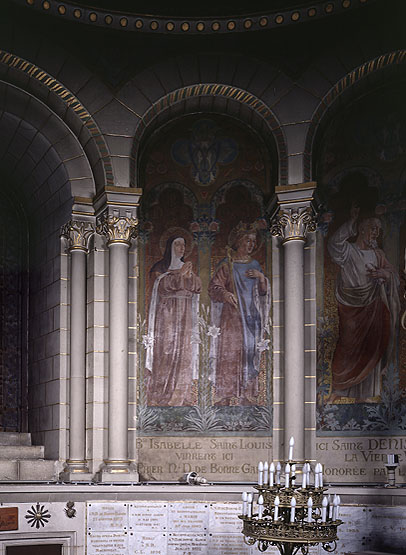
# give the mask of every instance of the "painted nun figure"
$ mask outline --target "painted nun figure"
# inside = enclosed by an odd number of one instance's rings
[[[174,235],[168,238],[163,258],[151,267],[150,273],[151,279],[155,278],[150,303],[148,321],[148,343],[146,356],[147,384],[147,397],[149,406],[188,406],[193,405],[192,384],[198,375],[198,344],[190,342],[197,328],[198,305],[201,288],[200,278],[193,272],[192,263],[183,261],[186,245],[185,238],[180,235]]]

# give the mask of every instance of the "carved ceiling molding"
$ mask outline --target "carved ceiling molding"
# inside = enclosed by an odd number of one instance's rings
[[[244,15],[216,17],[212,16],[196,17],[175,17],[118,12],[83,6],[68,1],[54,0],[14,0],[15,3],[64,19],[101,27],[111,28],[144,33],[157,33],[186,35],[195,34],[199,35],[233,33],[267,30],[283,26],[298,24],[331,16],[370,4],[377,0],[344,0],[316,1],[304,7],[275,11],[269,11]]]

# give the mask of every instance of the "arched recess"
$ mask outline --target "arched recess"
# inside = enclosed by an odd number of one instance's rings
[[[363,437],[378,429],[381,435],[404,435],[406,375],[404,371],[406,358],[405,331],[400,324],[400,318],[406,309],[402,297],[404,286],[405,223],[406,219],[404,182],[402,176],[406,162],[405,145],[406,127],[404,64],[406,60],[406,51],[397,51],[372,60],[350,73],[331,90],[312,125],[315,135],[309,138],[308,150],[312,149],[312,170],[319,187],[319,197],[322,201],[317,240],[318,257],[316,270],[317,288],[318,356],[317,363],[318,388],[317,405],[318,421],[317,434],[344,436],[355,430]],[[368,324],[362,325],[360,320],[374,303],[385,306],[387,321],[375,314],[368,315]],[[367,342],[377,344],[383,334],[386,338],[376,359],[371,360]],[[373,288],[378,283],[381,288],[378,293],[365,300],[360,297],[361,286]],[[351,285],[346,286],[347,298],[340,297],[350,267],[352,272]],[[344,388],[339,377],[344,367],[351,368]],[[388,270],[380,281],[373,272],[382,270],[384,264]],[[355,328],[357,332],[351,338],[347,333]],[[339,356],[345,351],[346,363]],[[375,225],[373,240],[371,229]],[[359,255],[357,263],[352,262]],[[354,356],[355,349],[360,353]]]
[[[34,64],[11,53],[0,50],[0,79],[7,83],[13,84],[47,105],[51,112],[62,120],[71,131],[82,147],[90,163],[97,190],[102,190],[105,185],[114,185],[114,177],[108,149],[105,140],[94,119],[74,94],[66,88],[63,84]]]
[[[68,310],[68,257],[61,246],[60,229],[72,216],[74,197],[94,198],[96,191],[96,173],[101,187],[105,185],[104,172],[100,173],[88,156],[91,149],[84,149],[76,134],[81,133],[82,140],[86,135],[76,126],[73,132],[67,120],[29,91],[0,80],[0,184],[3,195],[17,206],[23,228],[18,239],[14,225],[8,225],[3,231],[4,240],[20,241],[22,251],[26,253],[25,260],[20,260],[16,280],[22,283],[17,303],[21,308],[21,334],[18,347],[20,353],[20,419],[14,422],[14,431],[30,431],[35,444],[45,445],[45,458],[66,458],[67,400],[69,314]],[[3,300],[9,309],[11,300],[3,295]],[[7,309],[3,314],[6,319]]]
[[[229,115],[247,126],[259,136],[267,146],[271,157],[277,160],[278,165],[275,173],[271,178],[274,185],[287,183],[287,151],[284,133],[274,113],[264,102],[246,90],[230,85],[207,83],[200,83],[178,89],[162,97],[148,109],[140,120],[135,132],[131,160],[131,173],[130,178],[133,186],[139,182],[139,172],[142,171],[139,162],[143,154],[143,149],[152,135],[167,122],[183,115],[197,113],[216,113]]]
[[[406,50],[398,50],[380,56],[368,61],[351,71],[336,83],[325,95],[321,100],[313,114],[310,126],[306,136],[304,166],[306,181],[310,181],[316,177],[316,170],[315,166],[319,144],[324,131],[332,117],[345,105],[364,95],[374,87],[382,83],[398,82],[402,79],[400,66],[406,63]]]
[[[23,333],[27,330],[28,288],[28,263],[27,240],[28,231],[25,215],[11,191],[7,191],[1,186],[0,191],[0,336],[0,431],[18,431],[27,429],[27,409],[28,405],[27,370],[28,345]],[[10,228],[14,229],[13,233],[9,233]]]
[[[139,349],[138,380],[137,433],[142,436],[152,433],[164,436],[193,433],[205,439],[230,434],[269,437],[272,427],[270,333],[270,312],[271,240],[266,219],[269,199],[273,197],[278,174],[272,172],[272,163],[277,167],[276,147],[272,149],[270,129],[268,136],[255,129],[237,102],[208,96],[178,102],[151,122],[151,127],[143,135],[137,158],[140,183],[144,191],[140,208],[139,281],[138,313],[142,339]],[[243,262],[249,262],[259,272],[252,275],[262,283],[251,283],[254,297],[258,291],[259,312],[255,310],[256,326],[255,359],[250,366],[250,374],[243,374],[243,355],[249,348],[240,328],[232,342],[225,341],[218,347],[209,348],[210,334],[221,328],[226,336],[226,317],[219,323],[221,302],[216,302],[214,293],[216,274],[226,255],[232,257],[231,250],[242,254],[242,237],[247,238],[249,255]],[[229,391],[224,384],[231,370],[219,371],[228,358],[238,379],[228,380],[235,385]],[[151,454],[149,446],[143,445],[138,459],[142,469]],[[173,469],[160,471],[155,479],[171,479]],[[182,265],[175,261],[178,247],[184,248]],[[176,453],[173,449],[168,454],[168,462],[175,461]],[[228,357],[224,348],[225,342],[232,354]],[[226,113],[229,107],[239,108],[232,113]],[[189,273],[183,278],[182,268]],[[250,271],[244,265],[240,270]]]

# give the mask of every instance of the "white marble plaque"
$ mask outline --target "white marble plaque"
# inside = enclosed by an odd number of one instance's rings
[[[168,536],[168,540],[167,555],[193,555],[198,554],[207,555],[212,552],[208,551],[208,534],[182,533],[171,532]]]
[[[337,536],[338,536],[337,547],[338,552],[343,554],[354,550],[362,550],[366,545],[368,533],[367,532],[366,523],[367,516],[365,507],[353,506],[341,506],[339,517],[344,523],[338,527]]]
[[[327,555],[327,552],[323,551],[320,547],[319,545],[312,545],[314,546],[309,546],[308,554],[311,555],[319,555],[322,553],[325,555]],[[270,546],[266,551],[266,555],[280,555],[280,552],[277,547],[273,546]],[[259,552],[256,546],[256,544],[253,548],[252,555],[257,555]],[[334,555],[343,555],[345,554],[340,551],[333,551]],[[299,549],[298,555],[302,552]]]
[[[242,522],[238,517],[241,512],[241,504],[233,503],[211,503],[209,506],[209,529],[211,533],[241,533],[242,527]]]
[[[132,529],[137,532],[142,530],[153,531],[166,531],[168,528],[168,503],[164,502],[151,502],[141,501],[136,503],[131,503],[129,506],[129,529]]]
[[[171,503],[169,507],[168,530],[175,532],[205,532],[208,528],[208,503],[191,503],[185,502],[183,503]]]
[[[367,522],[367,529],[369,537],[367,545],[369,550],[382,551],[389,551],[392,549],[405,549],[406,545],[406,507],[382,507],[376,506],[366,508]]]
[[[95,532],[88,532],[87,537],[87,555],[128,555],[128,537],[126,532],[103,532],[97,531]]]
[[[209,548],[208,553],[211,555],[250,555],[252,548],[244,543],[243,536],[242,534],[212,533],[209,536]],[[256,547],[254,552],[257,552]]]
[[[87,504],[87,529],[90,531],[104,531],[119,530],[123,531],[128,529],[128,503],[92,503]]]
[[[139,531],[140,532],[129,532],[129,555],[167,555],[167,533]]]

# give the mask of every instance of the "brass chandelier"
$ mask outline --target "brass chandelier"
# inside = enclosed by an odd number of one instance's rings
[[[293,460],[293,438],[291,438],[288,461],[276,465],[260,462],[258,466],[258,484],[254,486],[258,493],[243,493],[242,514],[238,516],[243,522],[244,542],[249,545],[257,544],[258,550],[264,552],[271,546],[276,546],[281,555],[309,554],[309,546],[320,544],[326,552],[332,552],[336,550],[337,529],[342,522],[339,518],[340,497],[336,495],[332,497],[325,495],[327,488],[323,486],[323,473],[321,463],[316,464],[313,471],[309,462]],[[300,486],[296,484],[296,470],[300,466],[302,479]],[[310,484],[310,473],[314,474],[313,484]],[[254,497],[257,498],[254,513]]]

